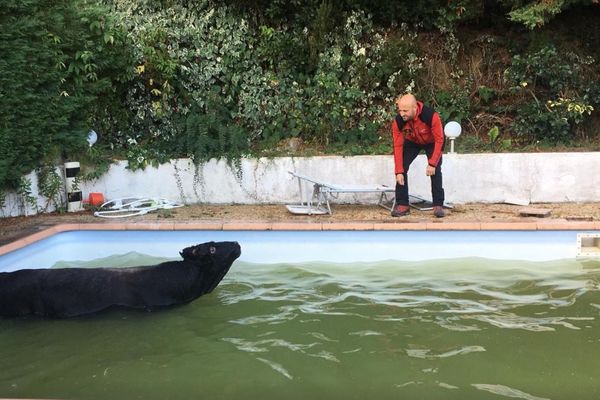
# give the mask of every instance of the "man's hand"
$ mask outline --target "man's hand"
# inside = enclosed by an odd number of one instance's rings
[[[401,173],[396,175],[396,179],[397,183],[401,186],[404,186],[405,182],[404,178],[404,174]]]
[[[435,175],[435,172],[436,168],[429,165],[426,168],[426,176],[431,176]]]

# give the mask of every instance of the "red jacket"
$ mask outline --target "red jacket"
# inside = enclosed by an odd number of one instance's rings
[[[428,160],[429,165],[436,168],[442,155],[442,150],[444,142],[444,136],[441,119],[438,112],[434,112],[431,127],[430,127],[418,117],[423,109],[423,103],[419,101],[417,104],[417,110],[415,116],[412,120],[405,122],[401,132],[395,119],[392,123],[392,129],[393,145],[395,168],[395,174],[404,173],[403,162],[403,151],[404,141],[407,140],[417,144],[422,145],[434,143],[434,150],[432,155]]]

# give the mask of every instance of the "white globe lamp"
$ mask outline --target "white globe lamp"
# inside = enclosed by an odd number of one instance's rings
[[[455,153],[454,150],[454,140],[458,137],[460,136],[462,130],[461,126],[458,122],[454,121],[450,121],[445,125],[444,129],[444,133],[446,137],[450,140],[450,153]]]
[[[90,147],[92,147],[97,141],[98,137],[97,133],[93,130],[90,130],[88,134],[87,140]]]

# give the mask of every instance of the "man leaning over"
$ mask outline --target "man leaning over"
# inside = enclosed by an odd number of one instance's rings
[[[423,149],[429,161],[424,174],[431,177],[431,184],[434,215],[439,218],[444,217],[445,213],[443,208],[444,200],[444,193],[441,168],[444,137],[441,119],[439,114],[419,101],[411,94],[406,94],[396,98],[396,105],[398,114],[392,124],[393,147],[396,179],[395,196],[395,204],[390,215],[397,217],[409,214],[409,204],[408,181],[407,175],[410,165]]]

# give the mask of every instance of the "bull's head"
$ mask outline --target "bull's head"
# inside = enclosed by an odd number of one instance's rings
[[[196,264],[202,271],[204,276],[203,281],[204,293],[209,293],[218,285],[230,268],[233,262],[240,256],[241,252],[240,245],[236,242],[208,242],[184,248],[180,253],[184,260]]]

